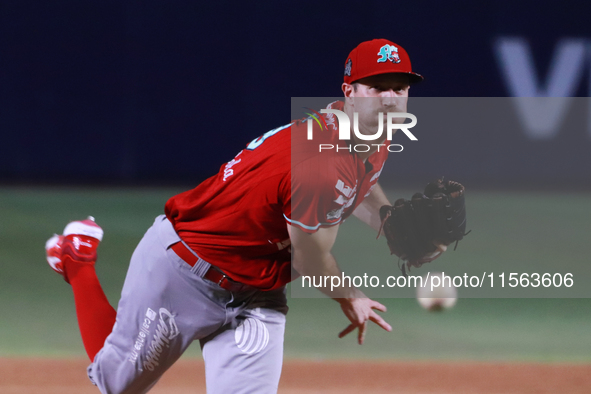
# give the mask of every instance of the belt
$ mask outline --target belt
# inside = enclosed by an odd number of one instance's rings
[[[254,287],[234,281],[220,270],[212,265],[210,266],[203,276],[203,278],[212,282],[224,289],[233,292],[238,292],[255,289]],[[199,258],[181,242],[177,242],[171,246],[171,249],[185,262],[192,267],[199,261]]]

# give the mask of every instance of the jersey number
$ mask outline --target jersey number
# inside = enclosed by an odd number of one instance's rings
[[[248,150],[253,150],[258,147],[268,138],[274,135],[280,131],[289,127],[293,124],[291,123],[286,125],[285,125],[275,129],[269,131],[262,135],[263,136],[258,137],[249,143],[247,147]]]

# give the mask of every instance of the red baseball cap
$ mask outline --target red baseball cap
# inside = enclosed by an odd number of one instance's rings
[[[410,59],[406,51],[400,46],[386,39],[376,39],[363,42],[351,51],[345,63],[344,82],[350,84],[360,79],[375,75],[389,73],[401,73],[409,75],[411,83],[417,83],[423,80],[423,76],[412,71]]]

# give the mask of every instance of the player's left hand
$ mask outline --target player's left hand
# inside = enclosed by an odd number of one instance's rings
[[[396,255],[405,262],[402,266],[402,272],[406,277],[406,271],[412,267],[419,267],[436,259],[446,250],[448,245],[459,242],[466,235],[465,231],[466,227],[465,190],[464,186],[457,182],[440,179],[425,186],[424,193],[415,193],[411,200],[400,199],[395,202],[393,206],[385,205],[380,208],[380,217],[382,224],[382,229],[387,240],[391,253]]]
[[[387,308],[379,302],[366,298],[352,298],[350,299],[340,299],[338,300],[344,313],[351,323],[351,324],[338,334],[339,338],[341,338],[358,328],[358,344],[363,344],[365,338],[367,327],[367,321],[372,321],[382,328],[387,331],[391,331],[392,327],[379,315],[373,309],[383,312],[386,312]]]

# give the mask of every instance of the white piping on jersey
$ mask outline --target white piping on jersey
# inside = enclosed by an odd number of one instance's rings
[[[320,226],[325,225],[331,226],[340,223],[340,222],[342,218],[339,218],[339,220],[333,223],[320,223],[315,226],[308,226],[298,221],[290,219],[284,214],[284,218],[291,224],[295,224],[308,230],[317,230]]]

